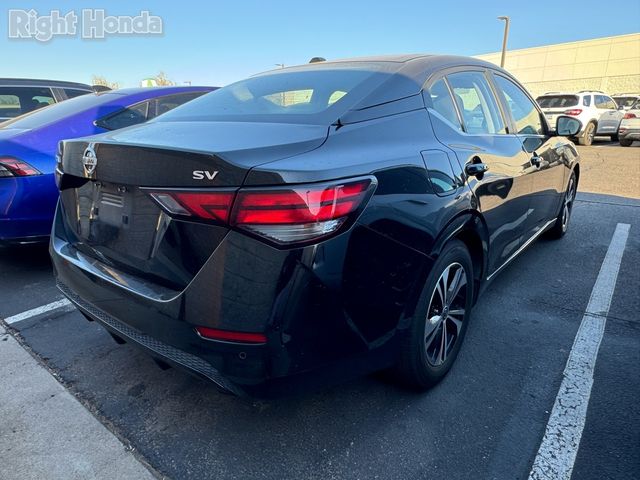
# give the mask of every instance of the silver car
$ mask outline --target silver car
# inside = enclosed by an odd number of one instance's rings
[[[620,145],[626,147],[631,146],[633,142],[640,139],[640,100],[638,100],[625,114],[618,131],[619,141]]]

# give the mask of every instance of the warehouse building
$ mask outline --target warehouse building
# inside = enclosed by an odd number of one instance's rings
[[[504,67],[523,83],[534,97],[549,91],[566,91],[599,90],[608,94],[623,93],[640,93],[640,33],[631,34],[515,50],[508,50]],[[501,52],[477,56],[480,58],[499,65]]]

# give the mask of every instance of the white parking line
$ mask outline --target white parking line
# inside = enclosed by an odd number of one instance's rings
[[[528,480],[570,480],[585,423],[598,351],[603,336],[608,313],[615,287],[619,269],[629,233],[630,225],[618,223],[591,294],[589,302],[578,331],[564,371],[564,376],[552,410],[542,442],[535,459]]]
[[[7,324],[12,324],[35,316],[54,310],[64,307],[72,303],[66,299],[62,299],[57,301],[26,311],[4,319]]]

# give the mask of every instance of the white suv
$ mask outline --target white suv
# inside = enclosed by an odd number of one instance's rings
[[[577,136],[580,145],[591,145],[595,135],[610,136],[615,142],[618,138],[618,128],[625,112],[621,109],[611,97],[600,91],[581,91],[576,93],[549,92],[537,98],[538,103],[543,111],[551,128],[555,128],[556,120],[559,115],[567,115],[576,117],[582,124],[582,129]]]

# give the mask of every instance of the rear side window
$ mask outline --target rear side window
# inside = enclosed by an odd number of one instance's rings
[[[506,102],[516,124],[516,130],[518,134],[531,135],[542,135],[545,133],[539,112],[534,104],[524,92],[515,84],[510,80],[500,75],[494,75],[497,85],[504,95]]]
[[[583,98],[583,106],[587,106],[587,107],[591,105],[591,95],[585,95]]]
[[[432,85],[428,92],[431,103],[431,107],[430,109],[440,116],[447,123],[454,128],[461,131],[462,127],[459,119],[449,90],[444,80],[440,79]]]
[[[471,71],[451,74],[447,78],[452,88],[455,100],[462,115],[465,132],[472,134],[499,134],[506,133],[505,126],[499,111],[496,100],[482,72]]]
[[[148,119],[150,101],[145,101],[126,108],[96,121],[96,126],[109,130],[115,130],[142,123]]]
[[[56,102],[50,89],[45,87],[0,87],[0,117],[5,118],[13,118],[49,105]]]
[[[578,96],[574,95],[545,95],[537,98],[537,102],[541,108],[564,108],[576,106],[578,105],[579,100]]]

